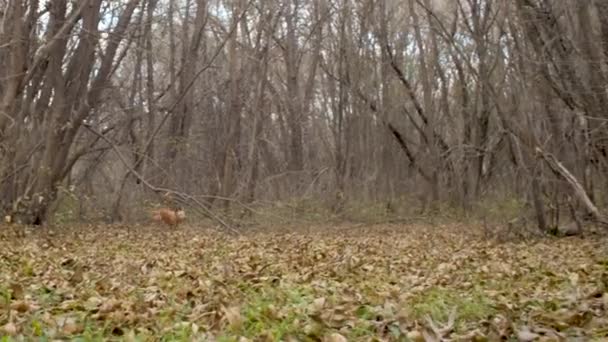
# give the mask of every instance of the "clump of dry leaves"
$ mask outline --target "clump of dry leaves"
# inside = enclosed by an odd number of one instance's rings
[[[549,238],[523,242],[498,243],[476,238],[462,226],[377,226],[365,228],[308,227],[305,233],[253,233],[234,238],[196,227],[181,227],[174,231],[152,227],[99,226],[32,232],[23,236],[6,229],[0,230],[0,334],[15,340],[30,339],[36,336],[52,339],[81,337],[85,340],[115,340],[147,341],[162,340],[251,341],[490,341],[506,338],[527,341],[587,340],[608,338],[608,241],[604,238]]]

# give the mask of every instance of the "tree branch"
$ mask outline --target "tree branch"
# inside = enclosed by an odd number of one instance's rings
[[[240,235],[240,232],[229,225],[222,219],[211,211],[208,207],[192,196],[188,194],[182,193],[171,189],[158,187],[155,186],[150,183],[140,174],[136,170],[130,166],[126,159],[118,149],[116,145],[109,140],[106,136],[98,132],[91,127],[90,124],[83,124],[83,126],[103,140],[111,147],[125,167],[127,167],[131,173],[145,185],[149,189],[157,193],[168,193],[174,196],[183,203],[188,204],[188,202],[196,204],[206,216],[217,222],[229,232],[236,235]]]
[[[573,174],[571,174],[563,164],[559,162],[555,156],[549,153],[544,152],[538,145],[535,149],[536,155],[544,160],[552,170],[554,172],[563,178],[572,188],[574,194],[585,207],[592,216],[594,220],[608,227],[608,221],[603,216],[595,205],[591,200],[583,187]]]

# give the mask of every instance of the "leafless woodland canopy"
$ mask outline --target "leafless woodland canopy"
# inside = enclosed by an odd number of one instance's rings
[[[571,202],[579,213],[601,220],[608,183],[608,99],[606,83],[608,67],[608,2],[597,0],[359,0],[71,0],[0,0],[0,205],[3,211],[27,223],[43,223],[55,211],[58,197],[71,196],[94,211],[102,211],[115,220],[124,219],[130,209],[155,198],[161,187],[186,195],[190,205],[203,205],[213,210],[299,199],[319,200],[338,212],[349,202],[386,202],[407,197],[425,206],[446,203],[469,209],[483,199],[513,197],[530,204],[542,229],[546,226],[550,210]]]

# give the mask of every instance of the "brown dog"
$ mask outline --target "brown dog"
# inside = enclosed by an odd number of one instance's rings
[[[172,227],[177,227],[177,225],[185,220],[186,216],[184,209],[179,209],[175,210],[167,208],[163,208],[152,211],[152,219],[158,222],[163,222],[168,225]]]

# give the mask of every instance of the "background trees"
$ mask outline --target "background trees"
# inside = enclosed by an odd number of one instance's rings
[[[321,199],[338,213],[348,201],[390,201],[403,196],[420,199],[431,207],[443,202],[459,203],[468,210],[481,199],[499,195],[516,197],[534,204],[540,225],[572,195],[572,185],[542,160],[553,156],[582,186],[591,203],[603,208],[607,177],[606,72],[608,53],[608,8],[600,2],[458,0],[454,1],[238,0],[20,1],[0,1],[0,200],[3,210],[31,223],[46,221],[58,194],[75,193],[85,210],[88,202],[114,220],[153,195],[134,177],[131,168],[151,183],[186,192],[211,205],[229,208],[236,204],[307,198]],[[99,134],[103,135],[129,157],[129,165],[123,165]]]

